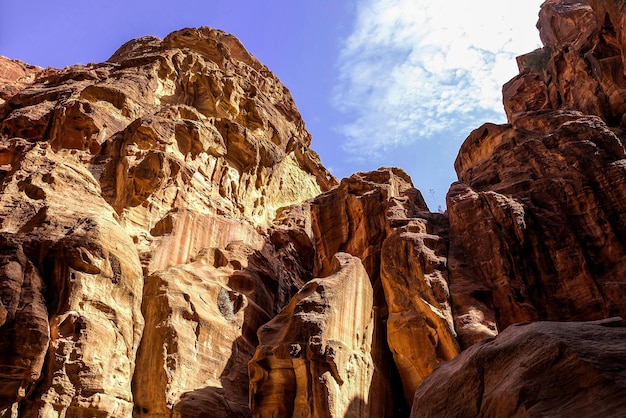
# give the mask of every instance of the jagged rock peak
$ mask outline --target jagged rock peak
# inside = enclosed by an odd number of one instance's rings
[[[610,127],[623,127],[623,120],[626,109],[626,78],[624,74],[624,48],[626,38],[623,2],[610,0],[549,0],[542,5],[537,25],[544,47],[517,58],[521,73],[503,86],[504,105],[509,121],[514,120],[516,114],[534,110],[576,110],[601,117]]]

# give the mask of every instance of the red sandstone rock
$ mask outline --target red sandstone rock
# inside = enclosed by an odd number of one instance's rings
[[[44,71],[42,68],[30,65],[18,60],[12,60],[0,55],[0,105],[24,88],[33,83],[38,74]]]
[[[482,417],[543,417],[550,416],[621,417],[626,409],[625,387],[626,377],[626,332],[623,321],[618,320],[595,323],[566,323],[540,322],[511,326],[494,339],[474,345],[450,362],[442,366],[426,379],[423,385],[417,390],[411,417],[455,417],[459,418]]]
[[[626,310],[622,297],[626,267],[622,242],[624,234],[623,209],[626,152],[620,140],[599,118],[578,113],[557,111],[528,113],[518,116],[512,126],[500,128],[485,126],[474,132],[463,146],[456,165],[461,183],[450,189],[448,197],[451,231],[450,259],[452,291],[458,330],[462,334],[463,315],[470,315],[472,309],[489,323],[494,317],[500,330],[513,323],[532,320],[589,320],[624,314]],[[476,342],[484,332],[480,331],[477,337],[464,336],[466,345]]]
[[[463,346],[468,346],[516,322],[541,319],[558,320],[588,320],[623,314],[626,307],[622,302],[624,265],[623,234],[624,163],[623,130],[619,127],[624,113],[624,73],[622,61],[622,5],[608,1],[550,1],[542,6],[538,25],[545,47],[518,59],[521,74],[503,87],[504,101],[510,125],[485,124],[471,134],[461,148],[455,165],[460,183],[453,186],[448,195],[451,243],[449,259],[452,297],[458,332]]]
[[[443,215],[429,213],[420,192],[413,187],[410,178],[400,169],[383,168],[373,172],[356,174],[342,181],[338,187],[314,199],[311,207],[316,250],[316,273],[321,276],[328,271],[332,251],[344,251],[362,259],[374,287],[374,303],[379,306],[380,323],[386,323],[386,341],[373,340],[381,353],[386,352],[388,345],[402,381],[404,395],[409,403],[417,386],[439,364],[454,357],[459,351],[453,324],[447,278],[447,223]]]
[[[2,364],[2,376],[0,382],[0,410],[10,407],[16,400],[25,398],[30,395],[41,375],[46,352],[50,339],[50,329],[48,321],[48,312],[45,304],[43,280],[38,270],[25,255],[20,243],[12,242],[12,235],[0,236],[0,246],[2,250],[0,257],[0,333],[3,337],[0,341],[0,364]]]
[[[544,47],[518,58],[521,73],[503,87],[504,105],[510,122],[518,112],[548,109],[576,110],[588,114],[600,116],[609,126],[619,126],[626,111],[626,80],[622,56],[624,41],[624,21],[620,2],[604,0],[548,0],[542,6],[537,24]]]
[[[538,416],[591,410],[590,396],[608,396],[603,416],[626,409],[619,399],[621,360],[599,352],[590,338],[621,341],[621,331],[591,324],[511,326],[519,321],[580,321],[624,314],[626,213],[626,151],[623,146],[625,13],[619,1],[546,1],[538,23],[545,48],[518,58],[521,74],[503,88],[509,125],[486,124],[474,131],[462,146],[455,165],[460,180],[449,189],[447,214],[431,214],[407,175],[400,169],[380,169],[336,182],[309,147],[311,139],[287,89],[232,36],[207,28],[179,30],[163,40],[149,36],[125,44],[105,63],[44,70],[2,58],[0,64],[0,239],[4,243],[0,266],[0,415],[61,417],[200,416],[405,416],[417,390],[412,416],[442,414],[442,405],[457,405],[450,416]],[[566,366],[595,388],[585,395],[577,382],[555,379]],[[448,385],[455,391],[443,394],[430,388]],[[557,383],[566,388],[558,395],[550,388]],[[494,342],[478,344],[504,330]],[[465,347],[461,360],[447,364]]]

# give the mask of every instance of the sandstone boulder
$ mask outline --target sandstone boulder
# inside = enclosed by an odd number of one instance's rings
[[[625,387],[626,383],[626,329],[622,320],[618,318],[594,323],[572,323],[538,322],[511,326],[496,337],[473,346],[448,363],[443,365],[427,378],[416,392],[411,417],[456,417],[460,418],[483,417],[542,417],[551,416],[620,417],[626,409]]]

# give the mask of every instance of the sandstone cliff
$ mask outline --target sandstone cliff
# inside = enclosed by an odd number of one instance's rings
[[[626,314],[624,299],[626,263],[624,217],[625,152],[622,141],[624,135],[622,126],[624,71],[621,55],[621,6],[615,2],[547,1],[542,7],[538,24],[545,47],[519,59],[521,73],[503,88],[509,125],[486,124],[474,131],[462,146],[455,164],[459,179],[447,195],[451,232],[450,263],[453,297],[456,301],[457,326],[465,347],[515,322],[541,320],[586,320]]]
[[[232,36],[210,28],[184,29],[162,39],[147,37],[127,42],[105,63],[46,70],[0,56],[0,417],[272,417],[565,416],[624,416],[624,327],[617,317],[626,315],[626,220],[625,77],[622,57],[626,48],[624,4],[610,0],[547,0],[540,11],[538,27],[545,47],[517,59],[521,73],[502,88],[508,124],[486,124],[471,133],[460,149],[455,165],[459,180],[449,189],[446,214],[431,213],[404,170],[391,167],[355,174],[338,182],[322,165],[287,88]]]
[[[502,88],[508,125],[485,124],[470,135],[460,149],[455,165],[459,180],[446,195],[450,225],[449,270],[452,309],[461,346],[468,349],[458,359],[436,371],[416,393],[412,416],[520,416],[622,416],[626,409],[622,401],[625,392],[620,374],[624,363],[619,352],[623,330],[619,320],[604,324],[539,324],[511,327],[515,323],[540,321],[589,321],[624,315],[625,265],[624,181],[625,177],[624,116],[624,4],[614,1],[547,0],[540,10],[538,26],[545,47],[517,59],[521,73]],[[439,390],[442,384],[452,385],[445,396]]]
[[[310,148],[310,137],[287,89],[232,36],[203,27],[175,32],[164,39],[144,38],[125,43],[107,62],[47,71],[10,60],[2,60],[2,101],[0,115],[2,181],[0,199],[2,253],[0,375],[0,410],[22,416],[189,416],[213,409],[220,416],[248,416],[247,365],[258,343],[256,331],[276,314],[312,275],[313,257],[310,217],[304,203],[337,183]]]

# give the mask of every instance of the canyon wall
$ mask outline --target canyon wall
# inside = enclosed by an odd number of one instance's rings
[[[182,29],[163,38],[147,37],[128,42],[103,63],[47,70],[0,56],[0,417],[439,417],[571,415],[622,416],[625,410],[623,352],[626,279],[626,150],[623,145],[626,84],[622,55],[626,48],[624,6],[612,0],[547,0],[540,10],[538,27],[545,47],[518,58],[520,73],[502,88],[508,124],[486,124],[472,132],[460,149],[455,165],[459,180],[448,191],[446,213],[431,213],[407,174],[399,168],[383,168],[337,181],[311,149],[311,138],[287,88],[233,36],[210,28]]]

